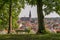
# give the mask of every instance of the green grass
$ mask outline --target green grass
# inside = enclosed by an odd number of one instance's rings
[[[38,35],[21,35],[17,34],[19,35],[15,34],[13,35],[9,34],[5,34],[7,35],[0,35],[0,40],[60,40],[60,34],[50,34]]]

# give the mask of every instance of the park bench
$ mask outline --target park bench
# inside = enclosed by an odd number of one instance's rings
[[[19,29],[15,30],[18,35],[19,31],[20,33],[23,32],[21,33],[25,32],[29,33],[31,31],[29,30],[22,30]]]

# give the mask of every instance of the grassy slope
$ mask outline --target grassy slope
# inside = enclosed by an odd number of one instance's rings
[[[60,34],[51,34],[39,35],[18,35],[14,34],[16,35],[0,35],[0,40],[60,40]]]

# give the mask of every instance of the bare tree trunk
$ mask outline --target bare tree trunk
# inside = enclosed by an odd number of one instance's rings
[[[12,0],[10,0],[9,11],[9,23],[8,34],[11,33],[12,29]]]
[[[38,22],[38,28],[39,26],[37,34],[44,33],[45,29],[44,24],[44,16],[42,10],[42,0],[37,0],[37,10]]]

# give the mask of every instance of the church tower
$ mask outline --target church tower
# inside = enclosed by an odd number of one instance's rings
[[[31,22],[31,10],[29,13],[29,19]]]
[[[31,17],[31,10],[29,13],[29,20]]]

